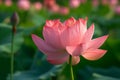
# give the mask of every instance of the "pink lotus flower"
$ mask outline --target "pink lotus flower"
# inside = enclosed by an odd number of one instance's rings
[[[56,0],[44,0],[44,6],[48,8],[50,8],[55,5],[56,5]]]
[[[117,0],[110,0],[109,3],[109,4],[111,7],[115,6],[120,2]]]
[[[109,4],[109,0],[103,0],[100,2],[104,5],[108,5]]]
[[[70,6],[74,8],[78,7],[80,4],[80,0],[70,0]]]
[[[29,10],[30,8],[30,1],[28,0],[19,0],[18,3],[18,7],[21,9],[25,10]]]
[[[104,42],[107,39],[108,35],[103,36],[95,39],[92,39],[92,38],[94,31],[94,24],[92,24],[87,30],[87,20],[85,19],[79,18],[81,19],[76,20],[72,17],[62,23],[58,20],[47,20],[45,26],[43,28],[43,32],[44,40],[33,34],[32,33],[32,38],[35,44],[41,52],[42,51],[47,57],[47,59],[50,63],[55,64],[61,64],[68,61],[69,55],[72,55],[72,63],[73,65],[79,63],[80,59],[80,55],[89,60],[96,60],[102,57],[106,52],[106,50],[98,49]]]
[[[69,8],[65,7],[60,7],[59,12],[59,13],[65,15],[69,14]]]
[[[42,4],[39,2],[35,2],[33,5],[36,10],[41,10],[42,8]]]
[[[80,0],[82,4],[83,3],[86,3],[88,1],[86,0]]]
[[[53,12],[58,13],[59,11],[60,6],[56,3],[56,0],[44,0],[44,7],[48,9],[49,11]]]
[[[60,6],[56,4],[55,4],[50,7],[52,8],[49,8],[49,11],[51,11],[55,13],[58,13],[60,8]]]
[[[0,4],[2,4],[2,0],[0,0]]]
[[[120,15],[120,5],[118,5],[117,7],[116,5],[115,12]]]
[[[12,4],[12,0],[5,0],[5,5],[7,6],[11,6]]]
[[[97,6],[99,5],[99,0],[92,0],[92,5],[96,7]]]

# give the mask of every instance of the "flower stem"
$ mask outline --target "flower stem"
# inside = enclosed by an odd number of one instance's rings
[[[71,80],[74,80],[73,70],[72,65],[72,56],[70,54],[69,59],[70,68],[71,76]]]
[[[13,50],[14,42],[14,32],[12,30],[12,34],[11,47],[11,71],[10,76],[10,80],[13,80],[13,76],[14,68],[14,54]]]

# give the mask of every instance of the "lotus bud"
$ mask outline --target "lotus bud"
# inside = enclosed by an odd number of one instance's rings
[[[15,11],[11,17],[10,22],[11,20],[11,24],[13,28],[12,29],[14,30],[11,30],[15,33],[16,32],[16,28],[15,28],[19,22],[19,17],[17,13]]]

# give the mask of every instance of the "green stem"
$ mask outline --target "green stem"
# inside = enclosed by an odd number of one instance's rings
[[[74,80],[73,70],[72,65],[72,56],[70,54],[69,59],[69,61],[71,74],[71,79]]]
[[[11,69],[10,80],[13,80],[13,76],[14,68],[14,54],[13,50],[14,42],[14,32],[12,32],[12,36],[11,45]]]

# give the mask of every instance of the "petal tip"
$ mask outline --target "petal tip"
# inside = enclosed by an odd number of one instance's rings
[[[32,40],[36,35],[35,34],[31,34]]]
[[[109,36],[110,35],[105,35],[102,37],[106,40]]]
[[[34,34],[31,34],[33,40],[37,38],[38,38],[38,36]]]
[[[107,39],[109,36],[109,35],[105,35]]]
[[[69,19],[73,19],[74,20],[75,19],[72,15]]]
[[[85,18],[86,22],[88,19],[87,15]]]
[[[93,32],[94,30],[94,28],[95,26],[93,22],[90,27],[92,30]]]

